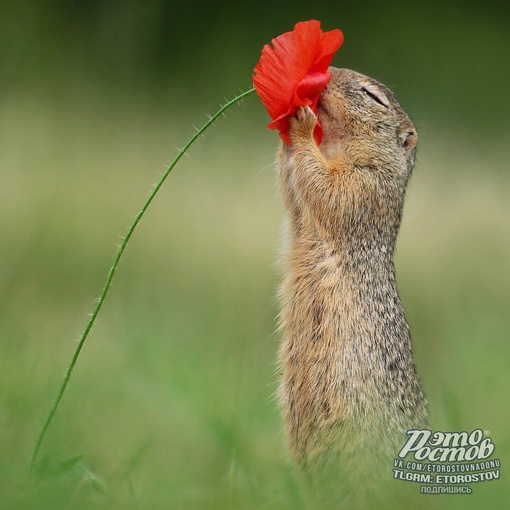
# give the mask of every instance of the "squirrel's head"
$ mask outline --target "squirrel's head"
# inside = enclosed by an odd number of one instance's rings
[[[384,174],[383,179],[401,178],[408,179],[415,161],[417,135],[415,127],[390,90],[374,79],[350,70],[330,67],[331,79],[319,99],[317,114],[324,132],[321,151],[329,158],[339,155],[351,162],[354,167],[373,169]]]

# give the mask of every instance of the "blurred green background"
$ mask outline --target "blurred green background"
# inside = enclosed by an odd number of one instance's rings
[[[430,403],[433,429],[445,430],[489,429],[502,463],[502,480],[473,485],[472,496],[435,496],[435,508],[501,508],[510,497],[507,470],[510,466],[509,356],[510,352],[510,189],[509,10],[505,3],[465,1],[433,2],[348,2],[260,1],[254,4],[225,2],[2,0],[0,22],[0,301],[0,509],[158,509],[245,509],[300,508],[299,490],[286,455],[279,412],[272,397],[276,387],[275,290],[280,279],[277,259],[283,214],[275,182],[274,156],[278,145],[277,134],[266,130],[267,114],[255,95],[230,110],[181,161],[132,238],[106,303],[88,341],[41,453],[52,466],[83,453],[83,462],[107,487],[104,495],[77,468],[29,487],[24,486],[31,449],[103,283],[121,238],[168,162],[223,100],[251,87],[251,74],[263,45],[301,20],[321,19],[324,29],[342,28],[346,41],[332,64],[370,74],[392,88],[419,128],[419,160],[409,189],[396,260],[401,294],[414,337],[416,360]]]

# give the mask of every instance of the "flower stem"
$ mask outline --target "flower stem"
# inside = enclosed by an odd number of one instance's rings
[[[92,313],[84,331],[76,348],[70,363],[67,369],[55,400],[38,436],[30,461],[30,476],[33,476],[38,455],[43,441],[65,392],[71,376],[81,351],[107,295],[122,255],[129,241],[137,226],[170,173],[177,163],[190,147],[205,131],[221,115],[229,108],[254,92],[254,88],[240,94],[226,103],[199,129],[196,132],[179,152],[154,188],[126,234],[118,250],[107,277],[103,290],[95,308]]]

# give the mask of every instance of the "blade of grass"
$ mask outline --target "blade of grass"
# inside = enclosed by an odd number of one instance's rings
[[[37,438],[35,446],[30,461],[29,474],[33,478],[34,470],[39,452],[44,439],[64,394],[77,361],[81,351],[92,327],[108,293],[114,276],[123,253],[133,233],[158,192],[177,163],[195,141],[205,132],[208,127],[212,125],[219,116],[223,115],[226,110],[246,97],[254,92],[254,88],[240,94],[231,100],[226,102],[215,114],[209,117],[207,122],[199,129],[196,132],[179,152],[164,173],[159,181],[153,189],[145,203],[130,227],[119,248],[109,272],[103,290],[95,308],[92,313],[78,344],[63,379],[56,398],[51,407],[48,415]]]

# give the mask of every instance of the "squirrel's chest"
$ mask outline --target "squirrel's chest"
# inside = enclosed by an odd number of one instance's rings
[[[281,324],[284,331],[296,338],[300,338],[302,342],[316,342],[325,337],[331,339],[339,336],[343,325],[354,315],[361,305],[346,270],[338,256],[332,255],[317,255],[317,251],[295,250],[288,255],[285,276],[280,292],[281,304]]]

